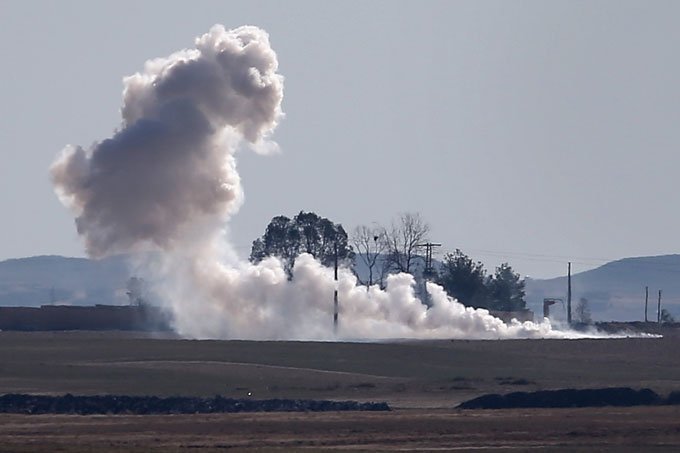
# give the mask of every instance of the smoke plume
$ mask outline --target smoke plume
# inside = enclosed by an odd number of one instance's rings
[[[350,271],[342,271],[336,284],[331,271],[307,255],[301,255],[295,263],[293,281],[289,281],[280,261],[273,257],[256,265],[242,262],[224,263],[224,257],[229,248],[222,233],[227,221],[240,207],[243,197],[234,153],[244,144],[258,153],[277,149],[269,137],[282,117],[283,77],[277,73],[278,62],[265,31],[248,25],[230,31],[219,24],[195,40],[195,47],[146,62],[142,71],[124,79],[122,122],[112,137],[86,148],[68,145],[50,169],[55,189],[62,202],[75,213],[77,232],[83,237],[88,255],[96,258],[115,253],[157,250],[146,264],[156,283],[156,293],[172,312],[178,333],[199,338],[334,339],[332,325],[333,307],[332,296],[337,284],[340,301],[339,338],[390,338],[423,337],[477,338],[562,337],[547,323],[516,322],[508,326],[484,310],[468,309],[446,295],[441,287],[429,283],[432,307],[425,306],[415,295],[413,277],[407,274],[389,276],[386,289],[358,287]]]
[[[233,155],[239,142],[244,140],[263,151],[267,135],[275,128],[282,115],[281,107],[283,79],[277,72],[277,60],[265,32],[255,27],[242,27],[232,31],[216,26],[196,40],[194,49],[179,51],[168,57],[147,61],[143,72],[124,78],[122,125],[113,136],[87,149],[68,146],[52,167],[52,178],[61,200],[75,212],[78,232],[84,238],[88,254],[95,257],[152,246],[171,251],[189,238],[212,231],[230,214],[237,210],[242,200],[242,193]]]

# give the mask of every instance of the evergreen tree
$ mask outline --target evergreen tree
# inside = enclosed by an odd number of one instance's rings
[[[511,266],[506,262],[497,267],[494,275],[488,279],[487,285],[489,290],[491,299],[490,308],[494,310],[505,311],[519,311],[526,308],[525,293],[525,281],[521,279],[519,274],[514,272]]]
[[[477,308],[489,308],[488,288],[486,286],[486,273],[481,262],[475,262],[458,248],[454,253],[449,253],[445,257],[436,280],[436,282],[444,288],[449,295],[457,299],[460,303]]]

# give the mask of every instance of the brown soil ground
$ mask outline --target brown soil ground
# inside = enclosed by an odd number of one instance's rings
[[[374,452],[385,451],[482,451],[486,450],[583,452],[604,451],[629,452],[676,451],[680,440],[680,407],[639,407],[633,408],[562,409],[478,411],[426,410],[399,410],[389,413],[275,413],[165,416],[46,416],[0,415],[0,451],[25,452],[47,452],[131,451],[135,452],[298,451],[342,450]]]
[[[562,388],[588,388],[613,386],[648,387],[662,395],[680,388],[680,353],[677,331],[657,339],[465,341],[421,341],[370,343],[260,342],[234,341],[192,341],[116,333],[67,332],[57,333],[0,332],[0,393],[98,394],[226,396],[230,397],[277,398],[348,399],[363,401],[387,401],[395,410],[389,413],[277,413],[174,416],[114,416],[0,415],[0,451],[240,451],[348,449],[362,451],[420,451],[509,449],[515,451],[676,451],[680,442],[680,407],[660,407],[478,411],[460,411],[452,409],[459,402],[482,394]]]

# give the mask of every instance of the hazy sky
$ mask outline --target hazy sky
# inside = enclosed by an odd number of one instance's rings
[[[491,268],[507,260],[521,273],[542,278],[563,274],[570,258],[577,272],[618,257],[680,253],[680,213],[676,207],[680,136],[679,2],[641,1],[292,2],[32,2],[4,0],[0,8],[0,100],[0,232],[0,259],[42,254],[84,255],[70,213],[57,201],[48,178],[48,167],[66,143],[85,145],[109,137],[120,121],[122,77],[140,70],[145,60],[193,45],[193,39],[217,22],[231,28],[248,23],[267,29],[285,77],[284,120],[275,135],[283,153],[265,157],[246,151],[239,154],[239,165],[246,196],[246,203],[231,224],[232,239],[244,257],[273,216],[311,210],[343,224],[348,231],[358,224],[387,223],[400,212],[419,212],[432,226],[431,239],[444,245],[442,252],[459,248]]]

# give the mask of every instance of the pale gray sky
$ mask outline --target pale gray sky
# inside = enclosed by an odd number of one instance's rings
[[[418,211],[432,226],[432,238],[450,251],[458,247],[491,268],[507,260],[521,273],[541,278],[563,274],[570,258],[579,272],[613,258],[680,252],[680,213],[676,208],[680,108],[680,65],[676,57],[680,36],[680,3],[671,1],[612,1],[280,2],[41,2],[3,1],[0,10],[0,100],[0,214],[0,259],[42,254],[84,255],[70,213],[57,201],[48,178],[48,167],[66,143],[85,145],[109,137],[120,121],[122,77],[140,70],[145,60],[191,46],[194,38],[218,22],[230,29],[246,23],[268,30],[285,79],[284,120],[274,136],[284,152],[271,158],[244,152],[238,156],[247,201],[231,225],[233,241],[244,256],[272,217],[310,209],[351,229],[357,224],[386,223],[399,212]]]

